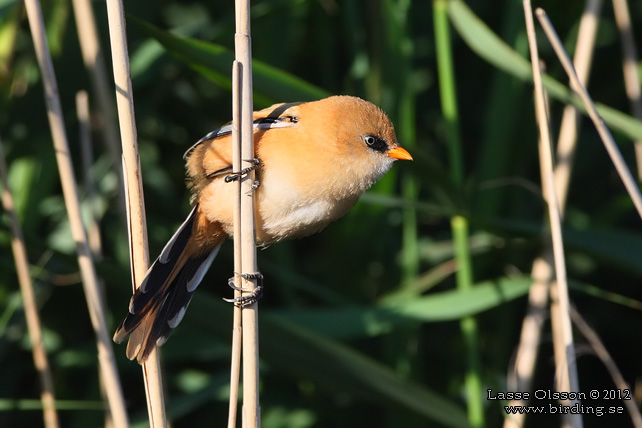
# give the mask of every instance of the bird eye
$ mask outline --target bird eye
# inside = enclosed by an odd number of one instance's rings
[[[365,143],[372,149],[379,152],[384,152],[388,149],[388,145],[385,140],[379,137],[372,135],[364,135],[363,138]]]

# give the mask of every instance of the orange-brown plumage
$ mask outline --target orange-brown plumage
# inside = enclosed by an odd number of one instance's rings
[[[255,127],[255,154],[261,162],[256,174],[261,185],[254,191],[257,245],[267,245],[285,239],[305,236],[316,232],[343,215],[369,187],[389,169],[395,159],[411,159],[410,155],[398,145],[392,124],[384,113],[373,104],[354,97],[336,96],[314,102],[285,104],[278,104],[254,113]],[[192,293],[226,237],[231,236],[233,228],[233,206],[235,187],[224,179],[232,173],[232,142],[229,126],[209,134],[186,153],[186,168],[195,208],[150,270],[142,287],[133,297],[128,316],[121,324],[114,338],[119,343],[131,332],[127,355],[142,362],[158,341],[162,342],[181,319]]]

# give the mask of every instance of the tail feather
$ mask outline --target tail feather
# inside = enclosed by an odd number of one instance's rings
[[[127,355],[129,359],[137,358],[139,363],[144,362],[152,350],[163,343],[175,327],[180,323],[191,300],[192,295],[218,253],[225,235],[214,228],[214,235],[210,234],[206,242],[197,239],[203,232],[196,233],[195,229],[199,222],[198,206],[196,206],[183,224],[169,241],[158,258],[149,269],[143,282],[130,301],[129,312],[114,334],[114,342],[121,343],[129,333],[130,337],[127,349]]]
[[[156,319],[151,328],[149,336],[149,340],[154,342],[147,347],[150,352],[154,345],[160,346],[165,342],[174,328],[181,322],[198,284],[199,284],[219,251],[221,244],[219,244],[211,252],[190,259],[185,265],[176,279],[175,284],[160,307]],[[142,356],[143,360],[147,358],[148,352],[144,352]],[[190,287],[191,282],[194,286]]]

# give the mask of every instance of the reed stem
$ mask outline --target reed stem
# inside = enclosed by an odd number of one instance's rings
[[[44,424],[46,428],[57,428],[59,424],[58,416],[55,405],[55,397],[53,379],[45,348],[43,342],[42,328],[32,280],[29,271],[29,265],[23,233],[16,213],[14,201],[8,179],[8,171],[2,145],[0,139],[0,179],[2,183],[2,189],[1,200],[4,211],[8,214],[12,237],[11,244],[25,313],[25,317],[31,345],[34,365],[38,373],[41,389],[41,396]]]
[[[540,131],[539,150],[544,198],[547,202],[555,267],[555,280],[551,287],[551,294],[552,304],[551,313],[554,338],[556,369],[556,389],[560,392],[578,392],[579,384],[570,315],[566,269],[563,240],[561,229],[561,218],[554,178],[554,168],[548,116],[545,94],[543,89],[538,51],[536,42],[534,25],[530,0],[523,0],[527,32],[529,43],[535,92],[535,103],[537,119]],[[579,428],[583,426],[581,414],[566,414],[562,416],[564,425],[575,428]],[[571,406],[579,402],[575,400],[563,400],[563,404]]]
[[[613,0],[613,6],[616,23],[620,34],[623,53],[623,72],[625,83],[625,89],[630,102],[632,115],[638,119],[642,120],[642,94],[637,70],[638,56],[627,0]],[[635,143],[635,148],[638,179],[642,179],[642,141],[638,139]]]
[[[642,195],[617,146],[608,128],[599,114],[586,88],[581,82],[578,77],[574,67],[557,34],[544,11],[538,8],[536,12],[537,17],[547,37],[566,72],[571,82],[571,87],[579,96],[595,126],[610,157],[640,217],[642,218]]]
[[[524,318],[514,365],[515,381],[509,388],[516,391],[531,391],[537,357],[543,326],[548,314],[547,306],[550,288],[554,277],[554,256],[551,246],[547,245],[540,256],[534,260],[531,271],[533,283],[529,292],[527,313]],[[559,213],[563,219],[578,138],[579,113],[575,106],[565,106],[558,139],[556,163],[554,167],[555,188],[558,195]],[[577,40],[574,61],[579,77],[585,85],[588,80],[593,53],[602,0],[589,0],[586,4],[580,23]],[[517,428],[524,425],[525,414],[511,414],[504,421],[504,428]],[[527,406],[526,400],[514,400],[508,403],[514,406]]]
[[[248,162],[255,157],[253,123],[252,73],[250,11],[250,0],[236,0],[235,69],[233,86],[238,89],[238,96],[234,98],[236,102],[233,107],[235,116],[233,130],[234,152],[234,167],[239,169],[252,165]],[[242,308],[243,394],[243,427],[248,428],[260,427],[258,353],[258,304],[255,302]],[[240,254],[236,253],[235,258],[241,257],[241,272],[247,274],[257,273],[256,248],[253,188],[256,173],[252,172],[240,180],[237,206],[238,210],[235,214],[235,223],[240,223],[240,234],[234,236],[235,241],[240,241]],[[243,289],[251,292],[257,287],[256,280],[243,279],[240,281]]]
[[[128,230],[129,235],[132,285],[134,291],[141,285],[149,266],[149,258],[144,198],[142,184],[142,176],[139,159],[132,89],[123,5],[121,0],[106,0],[112,59],[122,150],[123,169]],[[160,361],[156,347],[142,366],[150,426],[154,428],[167,426]]]
[[[38,0],[25,0],[30,28],[43,81],[48,116],[64,198],[73,238],[76,244],[79,265],[90,317],[97,339],[99,365],[104,380],[108,403],[115,425],[119,427],[125,427],[129,425],[123,396],[107,325],[104,306],[98,285],[98,281],[81,216],[79,201],[67,139],[54,69],[46,38],[41,8]]]

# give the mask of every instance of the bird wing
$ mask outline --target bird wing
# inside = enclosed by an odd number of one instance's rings
[[[187,174],[193,194],[197,195],[202,188],[212,179],[232,172],[232,142],[231,137],[233,125],[230,123],[209,133],[203,137],[187,150],[184,156],[187,166]],[[291,112],[291,108],[299,105],[302,103],[283,103],[273,105],[265,109],[253,113],[253,127],[255,135],[259,131],[264,131],[272,129],[296,126],[298,119],[297,114],[285,114]]]
[[[204,221],[196,205],[185,221],[173,236],[148,271],[144,280],[131,299],[128,313],[114,334],[114,341],[120,344],[130,333],[131,335],[127,348],[127,355],[130,359],[137,358],[139,362],[144,361],[155,346],[162,344],[167,338],[172,330],[180,323],[194,291],[201,281],[216,256],[225,237],[219,229],[220,225],[207,223],[212,228],[204,236],[198,225]]]

